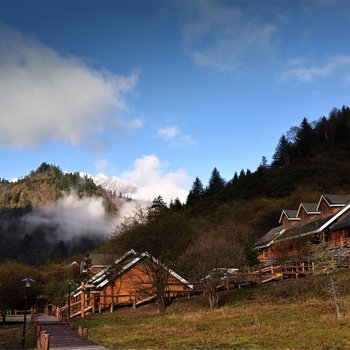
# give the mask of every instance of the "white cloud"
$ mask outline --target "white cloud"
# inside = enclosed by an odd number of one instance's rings
[[[146,200],[152,200],[158,196],[161,195],[166,202],[170,202],[171,199],[179,198],[183,203],[186,200],[188,191],[182,188],[190,181],[189,176],[184,169],[180,169],[173,172],[166,172],[167,164],[163,163],[154,155],[148,155],[135,160],[133,169],[124,172],[121,176],[121,178],[138,185],[138,189],[135,195],[136,198]]]
[[[129,76],[122,76],[91,68],[77,58],[64,56],[34,39],[15,31],[0,26],[0,146],[8,146],[18,148],[39,145],[49,139],[69,142],[75,145],[89,143],[100,136],[107,129],[121,130],[140,127],[142,123],[139,119],[128,121],[122,117],[128,113],[125,95],[133,90],[138,80],[138,74],[134,73]]]
[[[170,147],[174,147],[185,148],[191,146],[197,146],[198,142],[189,134],[183,134],[179,127],[173,125],[171,126],[160,127],[157,132],[158,136],[159,136],[168,143]]]
[[[314,81],[318,79],[329,77],[341,70],[348,69],[349,71],[350,65],[350,56],[340,55],[332,58],[327,62],[322,65],[317,65],[307,64],[301,60],[295,60],[292,68],[288,69],[280,75],[280,80],[293,80],[305,82],[309,83]]]
[[[38,226],[44,225],[53,226],[57,226],[56,232],[62,239],[67,240],[87,234],[99,235],[106,238],[112,231],[115,225],[115,221],[106,214],[103,202],[103,198],[88,197],[79,198],[74,192],[66,195],[57,201],[36,209],[31,213],[25,216],[23,220],[33,229]]]
[[[164,139],[168,140],[171,139],[172,139],[178,135],[179,130],[177,126],[167,126],[165,127],[160,127],[158,130],[158,135]]]
[[[225,3],[217,1],[201,1],[191,3],[192,5],[187,7],[187,21],[184,25],[183,30],[183,38],[186,51],[190,55],[197,65],[221,71],[237,70],[243,64],[245,60],[253,54],[261,54],[271,48],[272,44],[272,40],[277,30],[275,26],[255,18],[252,13],[245,13],[237,7],[231,3]]]

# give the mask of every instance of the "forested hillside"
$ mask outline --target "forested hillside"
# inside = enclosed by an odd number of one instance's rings
[[[252,172],[249,169],[234,173],[232,178],[227,181],[221,177],[217,168],[213,170],[208,186],[204,187],[200,179],[196,178],[188,197],[185,209],[190,216],[212,213],[226,202],[239,207],[240,215],[252,219],[250,207],[261,207],[258,203],[263,200],[271,203],[280,202],[292,207],[299,203],[300,199],[304,201],[315,200],[322,193],[342,193],[350,190],[350,179],[348,175],[350,170],[350,109],[343,106],[340,110],[336,109],[332,110],[328,117],[323,117],[316,121],[311,123],[304,117],[300,125],[291,127],[278,141],[272,162],[268,164],[266,158],[262,156],[262,161],[256,171]],[[257,228],[264,230],[269,228],[274,218],[261,208],[261,215],[266,217],[263,222],[257,221]]]
[[[277,225],[280,214],[283,209],[296,209],[301,201],[308,202],[317,201],[321,193],[350,193],[350,179],[348,175],[350,171],[350,110],[347,106],[339,110],[334,109],[327,118],[322,116],[318,121],[310,123],[305,117],[297,127],[291,127],[289,131],[279,139],[271,165],[264,156],[260,165],[255,172],[242,169],[239,174],[234,173],[232,179],[224,179],[217,168],[213,169],[207,186],[197,177],[194,181],[185,204],[181,204],[177,199],[171,202],[169,209],[159,197],[148,212],[144,213],[120,226],[116,232],[116,236],[109,244],[109,250],[123,250],[132,248],[146,250],[168,262],[194,279],[219,266],[239,266],[256,263],[256,257],[251,248],[253,242],[268,230]]]
[[[107,238],[105,231],[110,216],[116,214],[118,206],[118,200],[100,187],[95,185],[88,177],[83,178],[77,173],[71,174],[62,172],[57,166],[43,163],[37,170],[33,171],[27,176],[15,182],[2,180],[0,184],[0,261],[15,259],[28,264],[35,265],[42,264],[50,260],[61,259],[73,254],[91,249],[104,242]],[[97,209],[106,213],[106,217],[102,214],[98,216],[94,213]]]

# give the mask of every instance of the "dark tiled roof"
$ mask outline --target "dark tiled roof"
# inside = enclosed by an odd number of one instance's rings
[[[290,220],[291,219],[297,218],[297,210],[284,210],[284,214],[285,212],[287,216]]]
[[[318,218],[314,220],[304,224],[298,223],[294,225],[289,229],[287,230],[276,239],[276,241],[297,237],[303,235],[311,234],[312,233],[321,227],[328,221],[330,220],[332,216],[329,216],[325,218]]]
[[[349,214],[339,221],[330,227],[332,231],[337,230],[344,229],[342,228],[350,227],[350,212]]]
[[[258,241],[254,243],[254,247],[263,247],[270,243],[271,241],[277,237],[279,233],[283,230],[283,226],[279,226],[272,229],[262,236]]]
[[[307,213],[315,212],[319,212],[317,210],[318,203],[301,203],[302,207],[303,206]]]
[[[323,196],[327,201],[329,204],[334,205],[343,205],[350,201],[350,195],[335,195],[323,194]]]

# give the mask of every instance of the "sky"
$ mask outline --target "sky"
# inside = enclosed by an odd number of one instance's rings
[[[292,126],[297,126],[305,116],[311,122],[329,114],[332,108],[350,104],[350,1],[74,1],[29,1],[0,1],[0,177],[7,179],[24,176],[44,162],[57,165],[65,171],[112,175],[144,185],[166,183],[176,197],[177,191],[189,190],[196,176],[206,185],[214,166],[227,181],[243,169],[256,170],[263,156],[270,162],[279,138]]]

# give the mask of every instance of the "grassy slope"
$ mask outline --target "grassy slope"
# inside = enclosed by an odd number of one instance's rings
[[[166,315],[162,316],[157,313],[153,304],[136,310],[128,309],[120,309],[112,314],[108,313],[75,321],[75,325],[82,324],[90,329],[90,339],[110,349],[257,349],[350,349],[350,273],[346,271],[338,274],[343,315],[342,319],[337,319],[330,298],[324,291],[325,277],[317,276],[295,280],[291,280],[222,293],[221,306],[218,310],[212,311],[207,310],[206,301],[202,296],[196,296],[188,300],[178,300],[169,307]]]
[[[0,349],[17,349],[21,348],[21,344],[23,328],[23,325],[19,324],[15,325],[5,325],[7,326],[0,325]],[[33,328],[32,326],[27,326],[26,331],[26,348],[30,348],[32,349],[35,347],[36,341]]]

